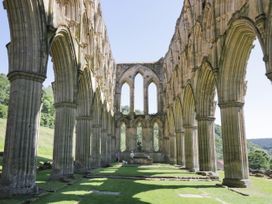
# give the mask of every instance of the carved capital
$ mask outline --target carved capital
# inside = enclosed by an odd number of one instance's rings
[[[96,128],[101,128],[103,126],[99,124],[93,124],[93,126],[91,127]]]
[[[196,118],[197,121],[215,121],[216,118],[212,116],[201,116],[199,114]]]
[[[267,78],[271,80],[272,82],[272,71],[267,73],[266,74]]]
[[[79,120],[84,121],[91,121],[92,120],[92,116],[79,116],[75,119],[78,121],[81,121]]]
[[[45,80],[46,76],[32,72],[18,71],[14,71],[10,72],[7,76],[10,82],[11,82],[17,79],[23,79],[32,81],[36,81],[41,83]]]
[[[184,133],[184,130],[182,129],[178,129],[174,132],[176,132],[176,134],[180,134]]]
[[[57,110],[57,108],[65,107],[72,108],[76,109],[77,108],[77,104],[72,102],[57,102],[59,103],[55,103],[54,106]]]
[[[196,130],[197,128],[197,126],[195,125],[189,124],[185,124],[183,125],[184,129],[189,129]]]
[[[221,109],[224,108],[222,109],[226,108],[237,107],[241,108],[245,105],[244,104],[243,102],[234,101],[230,101],[228,102],[222,102],[218,104]]]

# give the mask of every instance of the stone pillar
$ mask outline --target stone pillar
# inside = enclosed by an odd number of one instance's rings
[[[136,128],[131,125],[128,128],[127,126],[126,137],[126,151],[135,151],[137,147],[136,142]]]
[[[143,150],[146,152],[153,152],[153,133],[150,126],[147,124],[143,126],[143,136],[142,134],[143,140]]]
[[[116,128],[115,135],[116,135],[115,138],[115,144],[114,148],[115,150],[114,155],[116,152],[120,152],[120,148],[121,144],[120,145],[121,140],[120,135],[120,126]]]
[[[74,171],[73,156],[73,136],[75,123],[76,105],[77,104],[66,102],[55,103],[56,115],[55,126],[54,139],[53,162],[53,166],[51,178],[53,179],[57,179],[65,177],[69,177],[73,175]]]
[[[99,124],[93,124],[93,132],[92,143],[91,141],[92,146],[91,150],[92,166],[93,168],[97,168],[101,166],[101,137],[100,133],[101,125]]]
[[[23,72],[11,72],[8,76],[11,84],[10,87],[10,94],[8,115],[4,153],[3,160],[3,168],[0,185],[0,192],[1,196],[10,196],[13,194],[22,194],[33,193],[36,188],[35,180],[36,178],[36,161],[35,157],[36,151],[36,142],[39,111],[41,104],[41,98],[42,82],[44,81],[45,77],[31,73]]]
[[[170,135],[170,163],[172,164],[176,164],[177,162],[177,155],[176,140],[176,135]]]
[[[112,156],[112,148],[111,150],[112,146],[111,147],[112,140],[112,136],[109,132],[107,135],[107,162],[108,164],[112,163],[112,159],[111,154]]]
[[[116,144],[116,136],[112,135],[111,138],[111,161],[115,161],[116,157],[117,150],[119,153],[119,150],[115,148],[117,147]]]
[[[107,148],[108,150],[107,143],[107,129],[102,128],[101,131],[101,166],[106,166],[107,164]]]
[[[76,146],[75,157],[78,167],[77,171],[81,173],[89,173],[91,169],[91,151],[92,131],[92,117],[88,116],[82,116],[77,118],[76,131]]]
[[[222,127],[223,145],[224,167],[225,177],[222,184],[232,187],[247,187],[248,183],[249,173],[248,166],[247,149],[245,133],[244,122],[243,103],[237,102],[231,102],[227,103],[220,103],[221,115]]]
[[[183,166],[185,166],[185,142],[184,131],[182,130],[176,130],[176,136],[177,146],[176,144],[177,152],[177,164]]]
[[[165,151],[163,151],[165,155],[165,159],[167,163],[168,162],[170,161],[170,144],[169,137],[164,137],[163,140],[164,140],[163,149]]]
[[[208,117],[197,117],[198,125],[198,129],[199,157],[199,165],[200,171],[208,171],[215,172],[217,171],[216,162],[215,138],[214,127],[214,122],[215,118],[214,117],[210,117],[206,116]]]
[[[189,170],[195,172],[193,171],[198,171],[199,167],[198,150],[198,144],[197,131],[197,127],[195,126],[190,125],[186,125],[184,126],[185,132],[185,167]]]

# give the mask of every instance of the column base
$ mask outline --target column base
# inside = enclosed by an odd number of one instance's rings
[[[222,184],[229,187],[243,188],[247,188],[249,185],[249,180],[247,179],[237,179],[225,178],[224,177],[223,182]]]
[[[9,186],[4,186],[0,184],[0,198],[10,198],[14,196],[31,195],[35,195],[39,193],[39,189],[37,185],[35,184],[32,186],[31,187],[17,188]]]
[[[61,173],[57,170],[55,170],[53,169],[49,179],[52,180],[61,180],[70,179],[74,179],[74,174],[63,174]]]
[[[187,169],[189,172],[198,172],[200,170],[197,168],[191,168]]]
[[[176,159],[170,159],[169,164],[174,165],[178,164],[177,163]]]

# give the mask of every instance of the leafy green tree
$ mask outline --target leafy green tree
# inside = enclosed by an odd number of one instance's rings
[[[5,74],[0,74],[0,118],[7,118],[8,110],[9,95],[10,89],[10,85],[8,79]]]
[[[254,151],[249,152],[248,158],[249,162],[249,167],[253,169],[261,169],[266,170],[270,168],[270,161],[271,159],[269,154],[265,151],[260,149],[257,149]]]
[[[8,106],[1,104],[0,105],[0,118],[7,118],[8,110]]]
[[[9,98],[10,84],[6,75],[4,74],[0,74],[0,104],[5,105],[7,106],[8,104]]]
[[[52,89],[53,88],[49,87],[45,89],[43,89],[42,96],[42,101],[41,118],[40,125],[45,127],[54,128],[55,114],[54,102],[52,93]]]

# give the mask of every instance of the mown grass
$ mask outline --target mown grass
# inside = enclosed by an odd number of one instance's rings
[[[115,179],[99,178],[91,179],[81,178],[74,184],[70,186],[65,186],[55,193],[48,194],[32,203],[72,203],[70,204],[81,203],[100,204],[105,203],[118,204],[123,203],[138,204],[173,204],[177,203],[196,204],[220,204],[224,203],[233,204],[271,204],[272,198],[272,181],[261,178],[251,178],[252,183],[249,189],[235,189],[243,192],[250,193],[250,196],[243,196],[226,188],[215,186],[221,182],[213,181],[187,181],[145,180],[137,180]],[[148,174],[151,175],[155,175],[162,169],[168,169],[171,176],[171,168],[175,176],[177,171],[179,171],[181,175],[187,174],[186,170],[177,170],[175,167],[168,165],[156,165],[141,167],[122,167],[119,165],[112,166],[114,167],[97,170],[96,173],[106,172],[108,170],[108,174],[116,175],[127,173],[126,175],[131,175],[135,172],[139,171],[143,168],[147,170],[154,171],[154,174]],[[93,192],[94,190],[116,192],[120,192],[120,196],[104,195],[98,195]],[[201,195],[203,198],[192,198],[180,197],[179,195]]]

